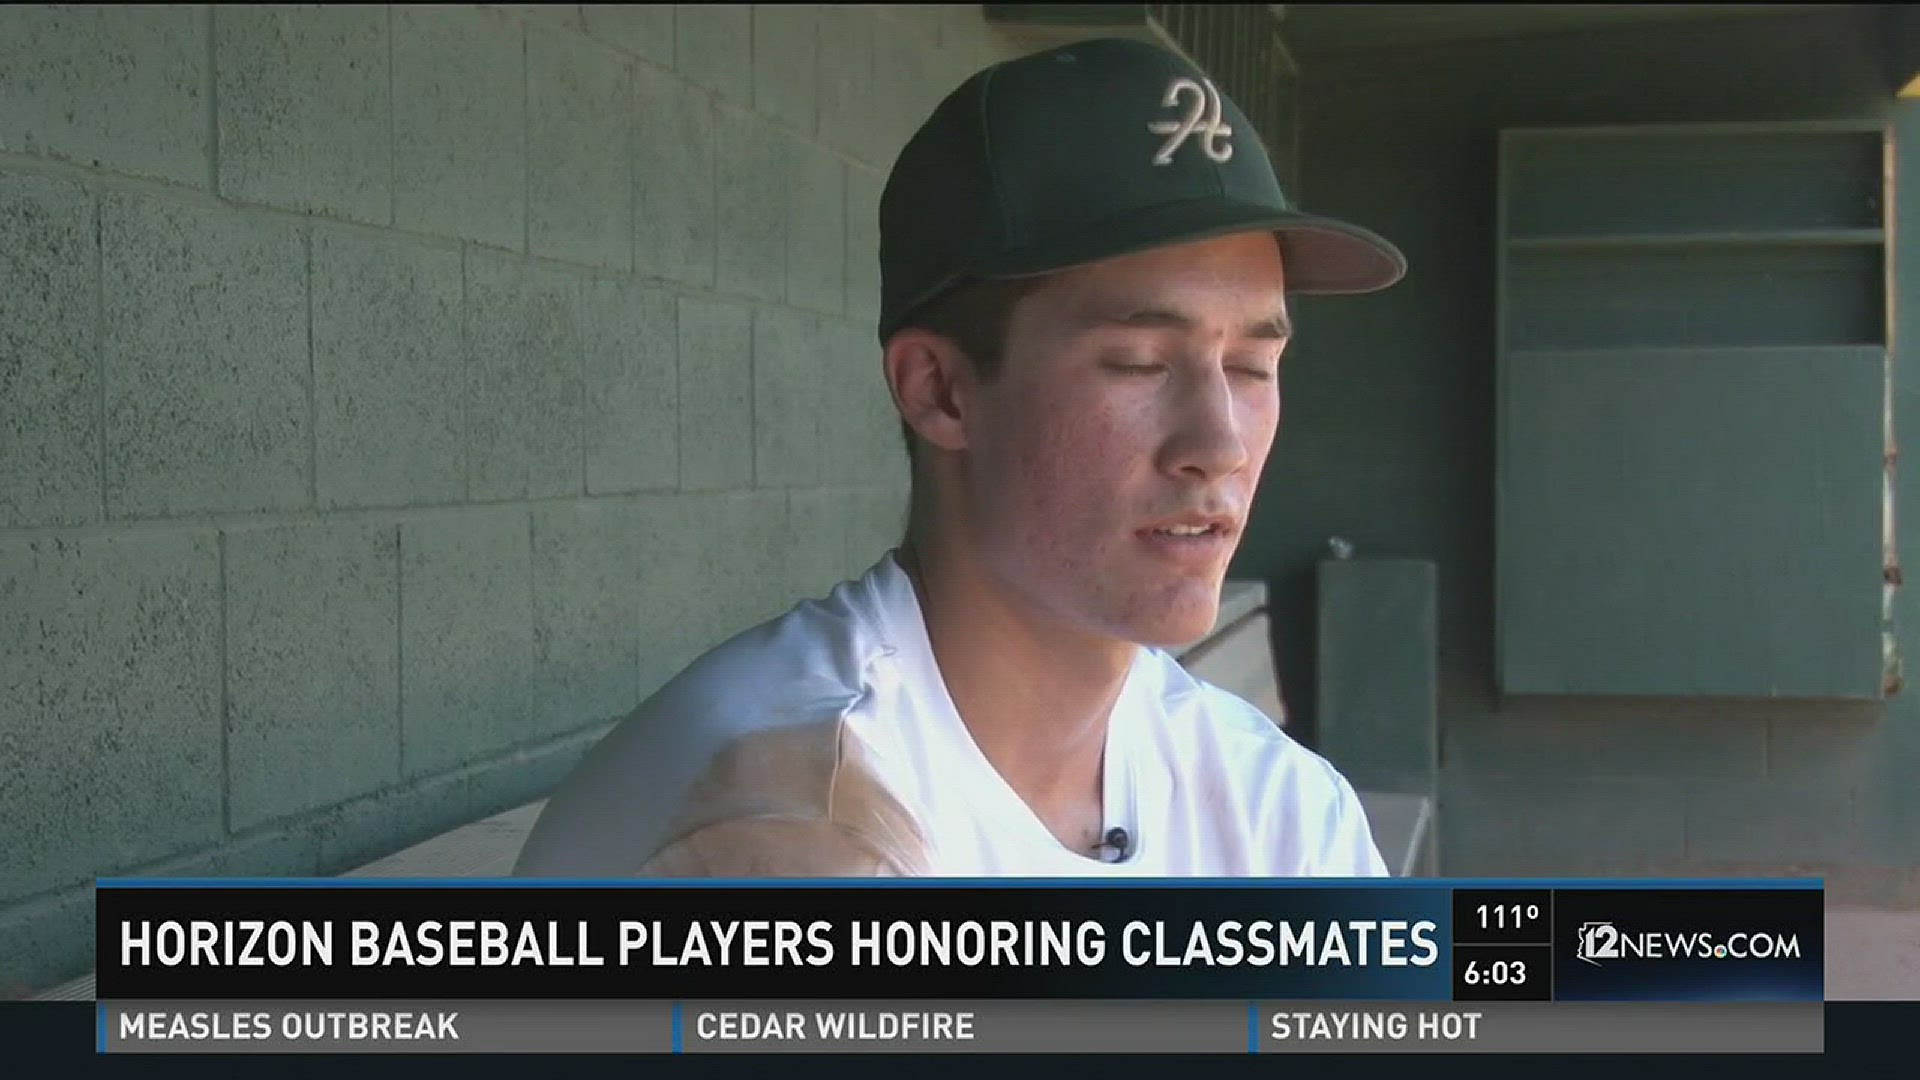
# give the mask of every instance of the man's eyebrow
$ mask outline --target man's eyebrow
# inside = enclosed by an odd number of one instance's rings
[[[1195,326],[1195,320],[1181,312],[1167,308],[1143,307],[1130,310],[1126,314],[1111,316],[1100,321],[1115,325],[1143,328],[1188,330]],[[1285,312],[1278,312],[1249,324],[1243,331],[1246,337],[1274,339],[1284,339],[1291,336],[1292,328]]]

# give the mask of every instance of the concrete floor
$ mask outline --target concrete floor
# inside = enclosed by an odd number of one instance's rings
[[[1880,908],[1838,904],[1829,896],[1825,918],[1826,938],[1825,990],[1828,1000],[1920,1000],[1920,910]]]

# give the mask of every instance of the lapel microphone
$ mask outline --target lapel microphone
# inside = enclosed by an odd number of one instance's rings
[[[1106,832],[1102,841],[1096,846],[1103,856],[1102,861],[1119,863],[1124,862],[1131,856],[1133,841],[1127,830],[1115,825]],[[1110,852],[1112,857],[1105,857]]]

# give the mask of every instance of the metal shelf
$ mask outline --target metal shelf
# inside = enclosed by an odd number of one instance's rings
[[[1682,233],[1644,233],[1509,237],[1506,243],[1516,253],[1632,250],[1636,249],[1679,250],[1696,248],[1877,246],[1885,244],[1885,231],[1878,228],[1824,229]]]

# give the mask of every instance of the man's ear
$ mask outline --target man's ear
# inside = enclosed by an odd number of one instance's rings
[[[884,371],[896,406],[904,422],[928,443],[946,450],[961,450],[967,444],[961,416],[971,383],[971,363],[948,337],[926,329],[910,328],[898,331],[889,338],[883,358]]]

